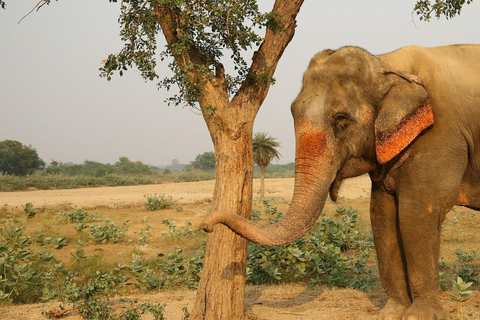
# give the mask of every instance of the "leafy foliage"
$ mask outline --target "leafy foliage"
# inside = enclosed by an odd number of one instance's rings
[[[138,242],[141,245],[146,245],[148,236],[149,236],[150,230],[153,227],[149,224],[148,224],[144,227],[146,228],[142,228],[139,230],[134,230],[134,233],[140,235]],[[147,218],[143,216],[142,221],[143,222],[147,222]]]
[[[155,69],[158,55],[162,60],[175,57],[168,65],[174,75],[159,81],[159,86],[169,89],[176,84],[180,92],[168,101],[176,105],[184,103],[194,105],[202,91],[205,80],[214,76],[214,71],[219,67],[221,58],[228,52],[235,65],[235,73],[227,76],[229,91],[233,93],[246,78],[248,74],[247,64],[242,56],[243,51],[258,45],[262,39],[256,34],[256,30],[266,26],[275,27],[275,16],[260,13],[256,1],[252,0],[243,1],[227,0],[202,1],[180,0],[171,1],[161,0],[153,2],[133,0],[122,2],[120,20],[121,30],[120,35],[126,46],[117,54],[112,54],[106,59],[104,67],[100,69],[102,76],[110,80],[115,71],[122,75],[124,71],[136,66],[144,79],[151,81],[160,78]],[[156,38],[161,29],[168,41],[166,49],[157,54]],[[175,30],[175,34],[169,34],[167,29],[171,27]]]
[[[166,197],[165,195],[149,194],[145,194],[144,197],[147,200],[144,202],[144,206],[147,210],[152,211],[164,209],[166,209],[172,206],[173,202],[171,197]]]
[[[67,212],[61,212],[60,215],[66,222],[71,223],[87,223],[92,221],[99,220],[96,216],[90,214],[80,207],[79,209],[73,211]]]
[[[442,16],[446,16],[446,19],[450,19],[460,14],[462,9],[465,4],[469,4],[473,2],[473,0],[435,0],[432,4],[432,1],[428,0],[419,0],[415,5],[414,10],[417,15],[420,16],[420,20],[430,21],[433,13],[438,20]]]
[[[457,277],[456,281],[452,280],[453,285],[452,289],[454,293],[450,295],[451,299],[458,302],[463,302],[468,300],[472,294],[471,290],[466,290],[474,283],[470,282],[465,282],[461,277]]]
[[[96,241],[104,244],[110,242],[116,243],[119,239],[125,237],[125,232],[129,229],[128,225],[129,221],[125,220],[122,226],[118,227],[114,222],[107,218],[106,218],[103,225],[93,224],[89,227],[90,231],[90,237]]]
[[[26,175],[31,174],[38,170],[43,169],[45,165],[44,161],[39,157],[37,151],[30,146],[27,146],[17,141],[11,140],[5,140],[0,142],[0,173],[4,174],[25,176]]]
[[[46,174],[62,174],[70,176],[82,175],[96,177],[104,177],[110,175],[147,175],[153,173],[153,169],[140,161],[133,162],[126,157],[120,157],[116,163],[112,165],[108,163],[106,164],[94,161],[85,160],[83,164],[67,164],[55,161],[52,161],[45,171]]]
[[[23,204],[21,205],[25,214],[27,217],[28,218],[32,218],[37,214],[37,210],[35,209],[33,203],[31,202],[29,202],[24,205]]]
[[[112,269],[94,272],[88,276],[77,274],[61,263],[54,259],[52,251],[61,249],[67,244],[66,240],[57,236],[48,237],[39,233],[30,237],[25,232],[28,219],[34,217],[37,211],[32,203],[26,203],[21,212],[23,219],[9,218],[0,223],[0,302],[27,303],[56,299],[70,303],[81,316],[90,319],[140,319],[140,315],[149,313],[155,319],[163,319],[163,305],[134,305],[116,312],[107,298],[129,290],[127,284],[133,284],[136,290],[156,290],[160,289],[197,288],[199,281],[199,275],[203,266],[205,250],[205,241],[201,241],[194,249],[185,251],[178,248],[154,258],[146,260],[134,253],[131,262]],[[255,283],[269,283],[281,281],[300,281],[310,279],[312,284],[328,283],[332,285],[349,286],[366,290],[370,287],[371,277],[366,269],[367,247],[361,235],[352,231],[356,224],[356,211],[351,209],[338,209],[339,220],[326,220],[302,240],[276,249],[250,246],[249,257],[249,281]],[[89,241],[114,242],[123,237],[127,226],[119,227],[106,219],[104,224],[95,224],[89,228],[92,234]],[[178,228],[173,221],[165,220],[161,222],[169,227],[164,236],[170,240],[180,240],[197,234],[188,221],[184,227]],[[69,212],[62,212],[58,215],[67,222],[81,225],[98,219],[82,209]],[[74,264],[89,260],[79,241],[76,250],[72,253]],[[274,219],[282,215],[278,208],[266,201],[265,214]],[[150,228],[147,224],[147,229],[142,229],[140,243],[145,244]],[[346,253],[355,253],[359,258],[346,257]],[[147,222],[147,218],[143,217],[141,222]],[[339,230],[352,237],[343,235]],[[312,266],[317,268],[312,272]],[[84,271],[83,267],[76,269]]]
[[[56,288],[59,284],[59,276],[65,272],[62,264],[57,262],[53,257],[53,253],[42,250],[30,249],[35,240],[30,236],[25,234],[27,220],[32,216],[25,215],[23,219],[15,218],[0,221],[0,302],[30,303],[35,302],[41,299],[51,299],[58,295]],[[57,238],[55,242],[50,238],[46,239],[42,238],[41,243],[56,243],[55,248],[60,249],[65,245],[64,239]]]
[[[161,289],[186,288],[194,289],[198,286],[199,274],[203,265],[203,259],[205,247],[205,243],[203,240],[197,247],[195,252],[189,258],[185,257],[185,253],[182,249],[176,248],[159,259],[150,261],[144,261],[138,256],[134,254],[131,264],[119,266],[118,269],[121,272],[126,272],[133,275],[135,279],[135,286],[140,289],[147,290]]]
[[[175,221],[171,221],[167,219],[163,219],[161,223],[165,225],[168,227],[168,231],[166,231],[162,232],[162,236],[166,236],[170,238],[174,238],[176,239],[190,237],[198,233],[195,230],[191,229],[192,224],[191,221],[185,221],[185,225],[181,228],[177,228],[176,223]]]
[[[197,155],[194,161],[191,162],[191,166],[196,169],[198,169],[204,171],[214,171],[215,169],[215,153],[211,151],[208,151]]]
[[[366,263],[373,243],[370,238],[366,239],[355,229],[357,225],[357,212],[352,209],[337,208],[337,215],[341,220],[332,220],[325,217],[305,236],[291,243],[276,247],[265,247],[255,244],[250,244],[249,248],[247,268],[247,280],[252,283],[275,283],[310,279],[312,284],[318,284],[326,282],[333,286],[348,286],[365,290],[370,289],[373,281],[370,275],[371,271],[366,269]],[[345,252],[351,252],[352,256],[344,257]],[[272,207],[268,204],[267,208],[271,213]],[[275,216],[283,214],[275,210]]]
[[[265,177],[268,178],[292,178],[294,177],[295,169],[295,165],[292,161],[292,163],[284,164],[271,164],[267,167],[265,169]],[[254,178],[259,178],[261,173],[259,167],[255,165],[254,170]]]
[[[478,255],[474,249],[472,252],[463,251],[460,249],[455,250],[455,256],[457,257],[457,261],[461,264],[454,264],[454,270],[457,270],[457,278],[459,277],[467,282],[471,282],[475,284],[479,284],[478,277],[479,273],[479,269],[478,265],[473,264],[474,260]]]

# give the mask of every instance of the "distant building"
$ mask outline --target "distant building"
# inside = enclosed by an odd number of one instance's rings
[[[182,170],[184,169],[189,165],[185,164],[181,164],[178,159],[174,159],[173,158],[172,163],[173,164],[165,166],[164,169],[175,170]]]

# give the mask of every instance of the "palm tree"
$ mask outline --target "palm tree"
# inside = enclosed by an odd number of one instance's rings
[[[277,139],[267,135],[269,133],[261,132],[256,132],[253,137],[253,148],[254,162],[260,167],[261,171],[261,192],[260,201],[263,202],[265,190],[265,186],[264,182],[265,176],[265,169],[270,163],[274,159],[279,159],[281,155],[275,148],[280,147],[280,143],[275,140]]]

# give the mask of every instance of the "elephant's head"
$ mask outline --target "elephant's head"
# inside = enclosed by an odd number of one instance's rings
[[[295,184],[294,193],[290,209],[280,221],[273,225],[258,226],[235,214],[216,212],[207,217],[200,227],[208,232],[213,230],[215,224],[222,223],[241,236],[251,241],[265,245],[280,245],[297,239],[310,229],[321,214],[328,194],[335,202],[342,179],[360,175],[370,171],[380,164],[386,163],[395,157],[403,150],[424,130],[433,124],[433,115],[427,93],[420,79],[415,76],[390,70],[376,57],[359,48],[347,47],[337,51],[327,50],[317,54],[312,59],[304,76],[302,89],[292,105],[292,113],[294,118],[296,141]]]

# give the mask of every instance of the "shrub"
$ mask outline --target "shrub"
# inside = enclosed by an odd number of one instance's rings
[[[161,223],[165,225],[170,229],[167,231],[162,232],[162,236],[167,236],[171,238],[186,238],[194,235],[198,232],[192,229],[191,228],[192,224],[191,221],[185,221],[185,225],[181,228],[177,229],[176,223],[175,221],[171,221],[167,219],[163,219]]]
[[[183,250],[178,248],[174,248],[173,252],[168,253],[162,258],[156,260],[148,261],[141,260],[138,256],[135,255],[130,265],[123,265],[118,268],[119,271],[126,272],[128,275],[133,274],[136,280],[135,286],[140,289],[147,290],[164,289],[185,288],[194,289],[198,286],[199,274],[203,266],[203,261],[205,246],[205,241],[202,241],[197,247],[194,253],[187,259]]]
[[[146,227],[141,229],[140,231],[136,230],[134,230],[134,233],[139,234],[140,236],[138,240],[138,243],[142,245],[145,245],[147,242],[147,238],[149,234],[151,227],[151,225],[146,225]]]
[[[29,216],[25,214],[25,219],[21,220],[16,218],[0,221],[0,302],[9,303],[31,303],[50,299],[58,295],[59,282],[65,270],[62,264],[57,262],[53,257],[53,253],[47,252],[43,250],[32,249],[33,238],[25,234],[27,220]],[[57,238],[53,239],[49,238],[52,245],[58,249],[62,248],[66,244],[65,239]]]
[[[357,212],[351,208],[347,210],[339,207],[336,215],[342,219],[337,221],[331,220],[324,216],[321,222],[315,225],[307,235],[291,243],[276,247],[265,247],[255,244],[249,244],[247,267],[247,281],[256,284],[285,282],[309,279],[314,284],[327,283],[333,286],[348,286],[368,291],[372,285],[371,271],[366,269],[366,262],[369,256],[373,243],[371,239],[364,239],[356,229],[357,223]],[[267,210],[272,211],[272,207],[268,205]],[[344,257],[348,251],[350,256]],[[282,213],[275,211],[277,216]],[[355,247],[356,251],[352,251]]]
[[[472,264],[478,255],[476,251],[474,250],[470,252],[466,251],[462,251],[461,249],[456,249],[455,254],[460,265],[454,264],[454,269],[457,270],[457,276],[456,278],[460,277],[463,281],[467,282],[471,282],[478,285],[478,265]]]
[[[69,223],[86,223],[97,220],[99,219],[93,215],[92,215],[80,208],[80,209],[75,210],[70,212],[61,212],[60,214],[64,220],[65,220]]]
[[[182,172],[178,175],[177,180],[179,182],[192,182],[208,180],[212,180],[215,178],[215,174],[212,170],[211,172],[207,171],[192,170],[189,170]]]
[[[256,221],[254,220],[259,220],[259,219],[261,215],[261,210],[256,209],[252,209],[251,215],[250,219]]]
[[[107,218],[104,221],[104,225],[94,224],[89,227],[90,231],[90,237],[94,239],[95,241],[103,243],[113,242],[114,243],[118,242],[119,239],[124,237],[127,230],[128,232],[128,225],[129,221],[125,220],[122,226],[118,227],[114,222]]]
[[[147,200],[144,202],[144,206],[147,210],[151,211],[169,208],[170,207],[172,206],[173,202],[171,197],[167,197],[163,195],[158,196],[157,194],[145,194],[144,197]]]

